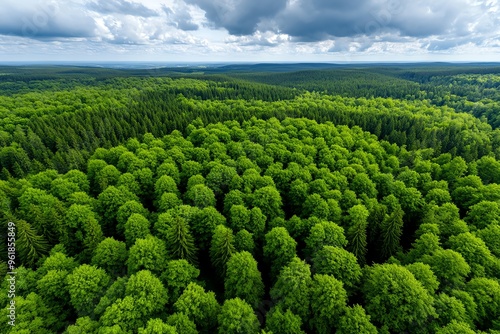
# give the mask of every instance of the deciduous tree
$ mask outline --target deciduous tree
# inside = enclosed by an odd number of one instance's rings
[[[310,230],[309,235],[305,240],[306,246],[305,253],[309,256],[314,256],[315,253],[320,250],[325,246],[332,246],[342,248],[347,245],[347,240],[344,235],[344,229],[333,222],[321,221],[313,226]]]
[[[428,292],[409,270],[396,264],[374,265],[368,272],[366,280],[363,289],[367,311],[379,324],[387,326],[389,330],[395,331],[414,330],[425,327],[429,317],[437,317],[433,304],[433,299]]]
[[[343,286],[342,282],[329,275],[315,274],[311,286],[311,302],[312,316],[310,320],[311,327],[315,328],[318,334],[327,334],[332,332],[338,317],[342,314],[347,302],[347,294]]]
[[[353,307],[347,307],[344,314],[340,317],[337,326],[336,334],[348,334],[352,333],[367,334],[378,334],[377,328],[371,323],[371,317],[365,313],[365,311],[362,306],[358,305],[354,305]]]
[[[220,313],[220,306],[217,302],[214,292],[207,292],[200,286],[195,283],[190,283],[179,298],[174,304],[174,308],[178,313],[183,313],[187,316],[194,322],[201,333],[213,333],[217,324],[217,318]]]
[[[257,267],[257,263],[251,254],[245,251],[233,254],[227,263],[227,268],[225,278],[225,295],[226,299],[235,298],[237,297],[243,299],[255,309],[258,307],[264,294],[264,286],[261,275]]]
[[[164,272],[162,273],[160,277],[163,282],[168,289],[170,297],[170,300],[175,301],[177,300],[183,291],[191,282],[195,282],[196,278],[200,275],[200,271],[192,265],[185,259],[181,259],[177,260],[173,260],[169,261]]]
[[[219,334],[235,334],[239,333],[258,334],[260,325],[256,315],[249,304],[239,298],[235,298],[233,299],[227,299],[224,303],[218,316],[218,320],[219,324],[218,331]]]
[[[310,312],[309,307],[311,300],[311,287],[312,281],[311,277],[310,266],[303,261],[296,257],[294,257],[281,271],[276,282],[270,292],[271,298],[283,309],[290,309],[293,313],[297,315],[302,319],[309,319]]]
[[[70,298],[71,303],[75,308],[80,316],[92,316],[96,304],[103,295],[110,282],[110,278],[103,269],[102,269],[84,264],[75,269],[71,274],[67,276],[67,281]]]
[[[315,253],[313,260],[313,271],[318,274],[330,275],[341,281],[346,288],[351,292],[354,287],[356,287],[360,280],[362,273],[356,258],[353,254],[341,248],[332,246],[324,246],[322,249]]]
[[[287,231],[284,227],[275,227],[265,235],[265,244],[263,249],[264,257],[271,265],[271,275],[273,278],[277,277],[282,267],[286,265],[295,257],[297,244],[295,240],[291,238]]]
[[[143,239],[137,239],[134,245],[129,249],[129,257],[127,261],[129,275],[144,269],[149,270],[159,276],[164,271],[168,259],[169,259],[164,241],[152,236],[148,236]]]
[[[150,233],[150,223],[145,217],[137,213],[135,213],[130,216],[125,224],[124,229],[125,227],[124,233],[126,242],[129,247],[133,245],[137,239],[142,239],[147,237]]]
[[[273,333],[294,334],[305,334],[305,332],[301,329],[302,325],[302,321],[300,317],[296,315],[289,309],[283,311],[281,307],[275,305],[266,315],[266,330]]]
[[[113,276],[119,276],[123,275],[126,271],[126,263],[128,256],[128,252],[125,243],[111,238],[107,238],[102,241],[97,246],[92,257],[91,264],[99,267],[103,269],[108,273]]]

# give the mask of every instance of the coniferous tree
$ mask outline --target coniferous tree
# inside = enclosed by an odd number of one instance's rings
[[[197,249],[194,242],[194,239],[190,233],[189,226],[183,218],[179,217],[174,217],[168,230],[165,237],[168,254],[174,259],[185,259],[189,262],[193,264],[197,264]]]
[[[226,272],[227,264],[230,258],[236,251],[234,244],[234,236],[232,230],[222,225],[218,225],[215,230],[212,238],[210,250],[210,255],[212,263],[215,268],[220,276],[224,277]]]
[[[348,248],[357,258],[360,264],[363,265],[365,262],[365,257],[367,250],[367,228],[368,224],[367,220],[369,213],[363,205],[357,205],[349,210],[350,220],[350,225],[347,231],[348,241],[349,239]]]
[[[49,246],[47,242],[43,236],[38,235],[36,231],[32,228],[30,224],[22,220],[17,220],[16,223],[17,236],[16,243],[16,250],[19,255],[21,262],[27,266],[31,267],[42,257],[47,254],[49,250]]]
[[[399,207],[390,214],[386,216],[382,222],[381,225],[382,251],[382,255],[387,258],[391,256],[396,254],[400,249],[400,239],[402,235],[403,231],[403,217],[404,213]]]

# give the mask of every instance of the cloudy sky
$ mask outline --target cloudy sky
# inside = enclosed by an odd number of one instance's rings
[[[90,61],[251,61],[500,61],[500,0],[237,0],[0,0],[0,61],[51,60]]]

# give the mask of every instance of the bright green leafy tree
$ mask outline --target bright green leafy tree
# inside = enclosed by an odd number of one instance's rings
[[[227,267],[225,279],[225,298],[228,299],[237,297],[243,299],[255,309],[258,307],[264,294],[264,286],[261,275],[257,267],[257,263],[251,254],[245,251],[233,254],[227,263]]]
[[[232,299],[227,299],[223,305],[218,316],[218,320],[219,324],[218,329],[218,334],[235,334],[239,333],[258,334],[260,325],[258,320],[251,306],[243,300],[239,298]]]
[[[391,330],[395,331],[414,330],[425,327],[429,317],[437,317],[433,304],[433,298],[423,286],[420,282],[416,280],[412,273],[405,268],[395,264],[374,265],[369,271],[363,289],[366,302],[366,308],[369,315],[378,323],[386,326]]]

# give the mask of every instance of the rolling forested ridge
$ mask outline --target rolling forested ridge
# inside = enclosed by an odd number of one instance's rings
[[[115,69],[77,67],[0,67],[0,219],[2,240],[0,266],[0,333],[96,333],[243,334],[358,333],[500,333],[500,66],[443,64],[350,66],[268,65],[240,65],[203,68]],[[15,326],[8,324],[14,306]]]

